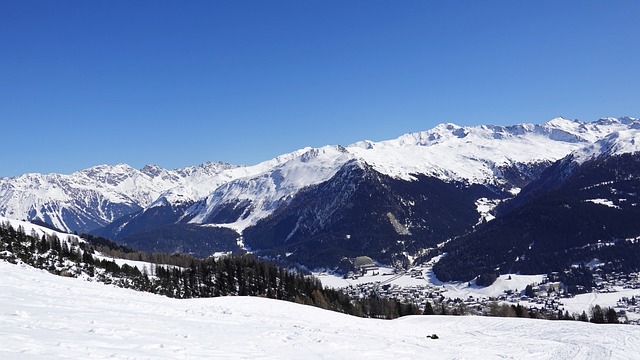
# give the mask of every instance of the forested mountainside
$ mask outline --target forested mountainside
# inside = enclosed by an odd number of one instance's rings
[[[576,271],[589,274],[594,267],[584,267],[589,263],[597,263],[600,270],[607,272],[634,272],[640,270],[640,156],[636,153],[625,153],[616,155],[597,156],[583,162],[577,163],[574,154],[553,165],[509,203],[497,210],[501,213],[495,220],[477,227],[475,231],[448,243],[443,250],[448,253],[433,269],[441,280],[468,280],[480,275],[492,275],[509,272],[520,272],[524,274]],[[590,285],[588,276],[580,283]]]

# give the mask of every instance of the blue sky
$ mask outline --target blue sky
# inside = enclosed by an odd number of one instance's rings
[[[464,125],[487,124],[541,123],[557,116],[591,121],[606,116],[640,116],[640,27],[637,22],[640,1],[160,1],[22,1],[0,0],[0,115],[2,130],[0,177],[18,175],[25,172],[66,173],[99,164],[124,162],[138,168],[151,163],[170,168],[194,165],[208,160],[250,165],[305,146],[344,145],[367,138],[375,141],[393,138],[408,132],[426,130],[444,121]]]

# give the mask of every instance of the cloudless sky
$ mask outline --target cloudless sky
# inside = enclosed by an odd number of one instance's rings
[[[369,0],[309,1],[64,1],[0,0],[0,177],[18,175],[27,172],[68,173],[95,165],[125,162],[138,168],[151,163],[170,169],[212,160],[250,165],[306,146],[343,145],[366,139],[377,141],[394,138],[408,132],[427,130],[444,121],[461,125],[541,123],[558,116],[590,121],[607,116],[640,116],[640,1],[597,0],[377,1]]]

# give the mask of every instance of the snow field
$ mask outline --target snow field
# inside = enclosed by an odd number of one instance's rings
[[[179,300],[68,278],[58,277],[29,267],[0,262],[0,276],[3,280],[0,295],[0,359],[49,359],[53,358],[92,359],[112,358],[145,359],[247,358],[256,359],[417,359],[629,359],[640,358],[640,327],[621,325],[595,325],[589,323],[508,318],[416,316],[389,321],[357,318],[302,305],[261,298],[228,297],[224,298]],[[433,341],[425,336],[437,333],[439,339]]]

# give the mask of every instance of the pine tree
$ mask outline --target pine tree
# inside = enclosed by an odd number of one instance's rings
[[[441,306],[441,310],[440,315],[447,315],[447,312],[446,307],[444,303],[442,303]]]
[[[525,296],[530,297],[534,297],[535,295],[535,293],[533,289],[532,285],[528,284],[530,285],[527,285],[524,292]]]
[[[569,314],[570,313],[566,310],[565,310],[563,318],[565,320],[575,320],[573,316]]]
[[[435,313],[433,308],[430,302],[428,301],[427,300],[423,314],[426,315],[434,315]]]
[[[587,315],[585,311],[583,311],[581,315],[579,315],[577,320],[579,321],[588,322],[589,320]]]
[[[591,318],[591,322],[594,323],[598,323],[600,324],[605,323],[605,316],[603,311],[600,305],[595,305],[591,310],[591,314],[592,314]]]
[[[615,309],[609,307],[606,313],[606,322],[608,323],[612,323],[616,324],[619,323],[618,317],[616,312]]]

